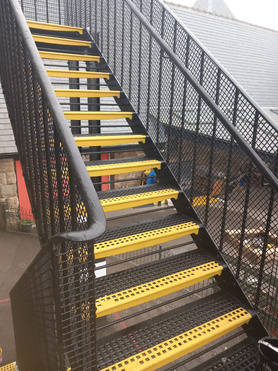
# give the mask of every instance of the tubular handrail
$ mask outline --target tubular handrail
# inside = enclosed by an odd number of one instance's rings
[[[204,101],[210,108],[236,141],[242,150],[251,158],[255,165],[273,188],[278,192],[278,178],[269,170],[253,148],[248,145],[245,139],[222,112],[217,105],[211,98],[197,80],[186,67],[157,32],[154,27],[150,24],[134,3],[130,0],[124,0],[126,4],[130,7],[132,11],[140,20],[146,29],[150,32],[151,36],[155,39],[169,58],[178,68],[200,95]]]
[[[48,245],[58,239],[77,242],[93,240],[105,231],[106,219],[95,189],[91,181],[82,159],[66,121],[64,114],[56,96],[48,75],[45,69],[37,48],[18,1],[16,0],[9,0],[17,23],[22,35],[22,38],[29,53],[33,66],[36,71],[38,77],[38,81],[41,85],[45,97],[54,122],[66,152],[68,160],[75,174],[77,184],[80,188],[80,192],[83,198],[86,209],[88,220],[90,224],[87,230],[66,232],[59,233],[49,238],[45,245]]]

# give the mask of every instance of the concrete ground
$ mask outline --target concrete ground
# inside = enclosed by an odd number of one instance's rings
[[[0,348],[2,348],[2,362],[0,367],[15,361],[16,357],[11,308],[9,297],[9,292],[37,254],[40,248],[40,244],[37,235],[23,233],[1,232],[0,230]]]

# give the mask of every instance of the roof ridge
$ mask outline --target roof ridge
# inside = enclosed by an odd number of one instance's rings
[[[230,9],[228,5],[226,4],[225,0],[196,0],[192,8],[195,9],[203,10],[213,14],[216,14],[221,16],[225,16],[231,18],[236,18],[233,13]]]
[[[245,21],[235,18],[233,18],[217,14],[213,13],[203,10],[191,7],[177,3],[167,0],[165,0],[165,4],[172,6],[174,6],[190,10],[195,12],[202,13],[212,16],[225,19],[254,27],[277,33],[278,33],[278,30],[273,29],[263,26],[255,24]]]

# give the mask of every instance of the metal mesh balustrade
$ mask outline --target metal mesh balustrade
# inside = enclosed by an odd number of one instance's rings
[[[52,15],[50,21],[76,26],[89,27],[103,54],[131,102],[188,197],[192,203],[196,196],[207,196],[195,206],[199,217],[206,225],[214,240],[227,259],[233,272],[239,280],[270,332],[277,337],[277,277],[278,273],[277,260],[277,194],[271,187],[261,186],[264,178],[252,159],[240,147],[238,142],[227,130],[211,108],[192,85],[134,13],[128,5],[129,1],[87,0],[82,1],[70,0],[59,1],[55,0],[23,0],[26,17],[44,22],[45,16],[38,17],[39,9],[59,5],[61,10]],[[229,75],[195,40],[193,35],[180,23],[169,9],[159,0],[132,0],[145,17],[167,44],[229,121],[235,127],[273,173],[277,175],[277,127],[266,118],[263,112]],[[59,13],[63,14],[60,19],[56,18]],[[36,2],[37,11],[33,10]]]
[[[277,297],[276,278],[278,273],[277,226],[277,193],[269,186],[263,186],[264,177],[256,165],[256,159],[243,149],[238,138],[224,124],[216,110],[220,109],[225,120],[229,122],[272,172],[277,174],[277,129],[264,115],[260,109],[215,62],[183,27],[160,1],[133,1],[187,69],[194,82],[180,69],[150,31],[146,27],[130,7],[130,1],[93,1],[88,0],[86,4],[87,9],[92,9],[90,24],[92,34],[98,37],[98,44],[104,56],[158,148],[162,151],[163,156],[189,199],[193,202],[199,217],[206,225],[214,240],[228,261],[233,272],[240,281],[253,305],[257,309],[269,331],[277,337]],[[89,22],[85,18],[85,9],[81,7],[79,13],[82,17],[75,24],[75,13],[68,18],[69,25],[83,26]],[[196,197],[201,197],[200,202],[195,204]],[[74,4],[74,0],[66,2]]]
[[[20,370],[58,370],[70,367],[74,370],[91,370],[96,368],[95,343],[94,267],[93,240],[105,230],[105,218],[97,196],[52,87],[17,0],[5,0],[1,2],[0,23],[1,40],[0,51],[0,68],[1,80],[33,211],[42,247],[41,251],[12,290],[11,294],[18,363]],[[31,9],[32,4],[25,2],[26,10]]]

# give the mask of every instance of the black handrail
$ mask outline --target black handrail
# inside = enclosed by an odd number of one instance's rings
[[[22,38],[29,53],[32,64],[36,71],[40,85],[41,85],[47,102],[56,126],[57,131],[62,141],[71,166],[75,174],[76,181],[79,187],[86,209],[88,220],[90,224],[86,230],[65,232],[59,233],[52,237],[46,242],[46,246],[58,239],[78,242],[93,240],[104,232],[106,227],[106,218],[95,190],[75,142],[55,93],[49,77],[45,69],[37,48],[18,1],[16,0],[9,0],[16,20],[21,32]]]
[[[200,95],[204,101],[211,109],[216,116],[222,123],[232,136],[237,142],[240,147],[251,159],[272,187],[278,192],[278,180],[275,176],[265,165],[265,164],[254,150],[248,145],[246,141],[243,137],[235,127],[222,112],[217,105],[209,96],[205,90],[196,79],[185,66],[176,55],[168,46],[161,36],[157,33],[155,29],[147,20],[142,14],[135,4],[133,4],[132,0],[124,0],[140,20],[145,27],[150,33],[151,35],[158,43],[169,58],[179,69],[184,75],[187,79]]]
[[[166,3],[161,0],[155,0],[162,8],[170,14],[173,19],[174,19],[190,38],[192,38],[210,59],[221,71],[231,82],[231,83],[239,89],[244,96],[251,104],[255,110],[259,112],[261,116],[265,118],[272,127],[278,132],[278,126],[276,122],[274,122],[272,118],[266,114],[253,98],[249,95],[241,85],[226,69],[211,53],[196,36],[192,34],[192,33]],[[132,0],[133,3],[136,3],[136,0]],[[139,0],[141,2],[143,1]]]

